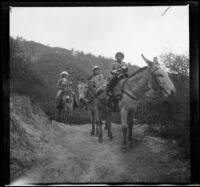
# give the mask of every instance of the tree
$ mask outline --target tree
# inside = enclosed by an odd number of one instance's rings
[[[16,39],[10,37],[10,80],[11,82],[10,87],[11,92],[27,94],[28,95],[35,89],[36,91],[35,87],[40,87],[44,86],[42,82],[38,76],[37,77],[37,73],[32,71],[30,67],[31,66],[31,62],[30,57],[27,56],[23,47],[21,43],[24,40],[20,37],[19,37]]]
[[[10,76],[11,80],[19,79],[22,78],[23,75],[25,70],[25,66],[27,59],[24,50],[23,51],[22,47],[19,42],[19,38],[18,40],[16,40],[11,37],[10,38]]]
[[[171,53],[165,54],[167,53],[160,55],[161,61],[169,68],[176,71],[180,74],[183,75],[183,76],[188,78],[189,76],[189,58],[187,56],[183,55],[179,55]]]

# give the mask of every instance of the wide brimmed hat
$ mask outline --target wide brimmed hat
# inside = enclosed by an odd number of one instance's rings
[[[115,54],[115,58],[119,55],[123,56],[124,59],[124,54],[122,52],[118,52]]]
[[[63,76],[61,75],[66,75],[68,78],[69,75],[67,71],[63,71],[63,73],[62,71],[60,75]]]
[[[97,69],[101,70],[100,69],[100,67],[96,65],[96,66],[93,67],[93,71],[95,71]]]

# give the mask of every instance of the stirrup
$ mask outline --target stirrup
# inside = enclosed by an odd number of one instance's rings
[[[113,104],[112,103],[112,98],[110,96],[107,100],[107,106],[111,108]]]

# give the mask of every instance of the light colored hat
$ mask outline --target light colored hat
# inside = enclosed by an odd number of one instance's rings
[[[95,69],[100,69],[100,67],[96,65],[96,66],[93,67],[93,71],[97,70]]]
[[[63,76],[61,75],[66,75],[68,77],[69,76],[68,72],[64,71],[63,72],[62,71],[60,75]]]

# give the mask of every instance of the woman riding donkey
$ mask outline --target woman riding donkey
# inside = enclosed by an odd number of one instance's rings
[[[106,88],[107,81],[106,80],[101,72],[101,71],[100,67],[96,65],[96,66],[93,67],[93,74],[91,78],[90,76],[88,80],[93,83],[94,88],[95,92],[95,96],[97,96],[101,94],[104,90],[104,88]]]
[[[123,79],[124,78],[128,77],[127,70],[128,72],[128,67],[126,63],[122,61],[124,58],[124,54],[121,52],[117,52],[115,56],[116,60],[113,64],[112,67],[112,71],[110,72],[112,76],[110,78],[110,82],[108,83],[106,92],[108,96],[107,103],[109,108],[110,106],[111,108],[113,101],[115,105],[117,105],[118,102],[114,102],[115,101],[120,99],[120,94],[118,95],[114,98],[113,92],[113,88],[115,87],[119,80]]]
[[[66,91],[70,91],[74,100],[74,108],[78,107],[78,103],[76,99],[76,96],[73,90],[72,89],[72,80],[71,82],[68,78],[69,76],[68,72],[64,71],[60,73],[60,79],[58,80],[57,85],[58,91],[56,97],[56,107],[57,109],[61,107],[62,107],[62,99],[63,95]]]

